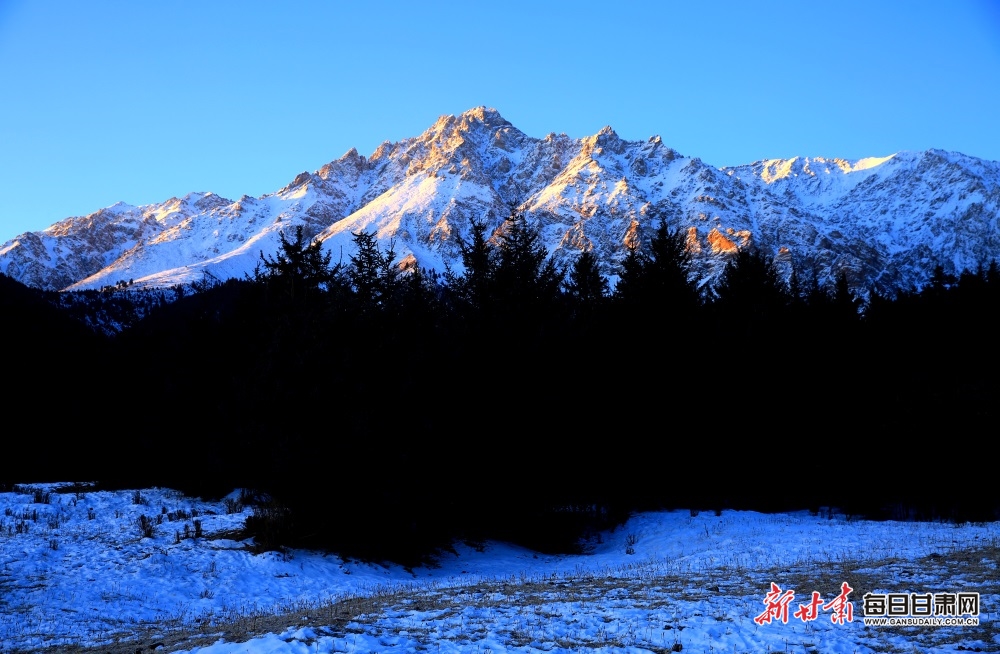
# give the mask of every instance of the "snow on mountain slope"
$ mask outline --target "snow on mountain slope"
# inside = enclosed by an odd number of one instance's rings
[[[245,196],[234,202],[206,192],[141,207],[117,204],[84,217],[66,219],[43,231],[23,234],[0,246],[0,271],[28,284],[49,289],[96,288],[130,278],[140,285],[165,286],[203,279],[241,277],[279,246],[278,234],[301,225],[307,236],[321,238],[336,260],[346,260],[352,249],[352,235],[360,230],[375,231],[384,248],[393,243],[398,260],[410,257],[425,268],[461,267],[457,240],[468,235],[473,220],[497,226],[513,211],[520,211],[541,228],[545,245],[560,264],[569,264],[583,249],[593,249],[610,277],[630,245],[641,246],[661,220],[686,233],[704,284],[712,280],[735,250],[753,245],[823,282],[844,271],[853,285],[887,290],[923,284],[936,264],[953,273],[990,262],[1000,254],[997,215],[1000,204],[1000,164],[934,149],[852,161],[817,157],[762,161],[730,168],[717,168],[671,150],[656,136],[644,142],[623,140],[609,127],[581,140],[553,133],[541,139],[526,136],[494,110],[479,106],[458,116],[443,116],[421,136],[381,145],[368,159],[353,150],[311,174],[304,172],[279,191],[255,199]]]

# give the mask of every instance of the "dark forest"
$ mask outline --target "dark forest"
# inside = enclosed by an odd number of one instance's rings
[[[988,442],[995,438],[998,400],[996,318],[1000,302],[1000,273],[995,262],[953,278],[938,267],[929,285],[886,297],[871,291],[863,302],[843,273],[835,284],[820,285],[810,270],[797,270],[786,282],[767,255],[748,248],[733,256],[715,286],[698,288],[683,238],[661,225],[623,259],[613,293],[594,256],[585,251],[567,271],[549,260],[536,232],[516,215],[496,227],[477,223],[461,246],[463,271],[400,270],[372,234],[358,233],[348,259],[335,264],[300,233],[285,235],[280,252],[262,258],[253,276],[155,294],[125,289],[62,295],[36,291],[0,274],[0,308],[5,318],[4,454],[0,459],[0,482],[95,480],[110,488],[164,486],[215,497],[241,486],[260,499],[248,529],[262,546],[324,547],[362,558],[412,561],[455,540],[505,539],[546,551],[567,551],[589,531],[613,527],[635,510],[663,508],[837,511],[875,519],[994,520],[1000,507]],[[111,335],[89,327],[98,311],[126,326]]]

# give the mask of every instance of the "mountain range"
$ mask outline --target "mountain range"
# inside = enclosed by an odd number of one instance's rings
[[[936,149],[855,160],[816,157],[766,160],[722,169],[676,152],[655,136],[645,141],[624,141],[609,127],[579,140],[554,132],[540,139],[525,135],[493,109],[478,107],[456,116],[442,116],[420,136],[381,145],[367,158],[353,149],[313,173],[303,172],[275,193],[233,201],[205,191],[141,207],[119,203],[82,217],[66,218],[41,231],[24,233],[0,245],[0,271],[26,284],[49,290],[94,289],[128,280],[138,286],[161,287],[249,275],[264,254],[277,252],[282,232],[291,235],[299,225],[307,237],[321,239],[336,261],[350,257],[354,232],[374,232],[384,248],[393,247],[399,266],[461,270],[460,239],[467,238],[475,220],[497,227],[514,212],[524,214],[558,264],[569,265],[582,250],[593,250],[612,281],[629,246],[642,247],[661,221],[685,233],[701,284],[711,284],[737,248],[756,247],[775,259],[786,275],[796,268],[801,278],[825,283],[844,271],[853,287],[884,292],[925,284],[936,265],[953,274],[989,263],[1000,255],[1000,163]]]

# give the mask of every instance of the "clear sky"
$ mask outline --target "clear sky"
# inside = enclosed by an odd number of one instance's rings
[[[213,191],[230,199],[276,191],[303,170],[312,171],[354,147],[367,156],[381,143],[418,135],[443,114],[456,114],[478,105],[492,106],[527,135],[541,138],[551,131],[581,138],[609,124],[624,138],[637,141],[659,133],[667,145],[719,167],[793,155],[857,158],[935,147],[1000,161],[1000,1],[986,0],[698,2],[684,1],[379,2],[127,1],[0,0],[0,241],[121,201],[140,206],[197,191]]]

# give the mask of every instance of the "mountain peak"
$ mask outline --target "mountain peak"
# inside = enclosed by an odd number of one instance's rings
[[[360,155],[356,148],[352,147],[343,155],[339,158],[326,164],[316,171],[316,176],[323,180],[328,180],[337,176],[349,170],[353,170],[353,175],[359,174],[366,167],[366,160],[364,156]],[[376,159],[379,155],[378,151],[372,156]],[[385,144],[379,148],[382,149]]]
[[[598,153],[605,151],[612,152],[618,154],[624,151],[627,144],[623,141],[611,127],[606,125],[598,132],[592,136],[583,138],[582,142],[589,154],[591,152]]]
[[[505,119],[501,115],[495,108],[489,108],[481,105],[470,109],[462,113],[459,117],[469,120],[473,120],[490,125],[509,125],[510,123]]]
[[[466,162],[479,158],[477,152],[491,144],[501,149],[510,147],[508,140],[512,135],[515,141],[524,136],[494,109],[481,106],[466,111],[458,115],[443,115],[417,139],[409,139],[401,144],[407,149],[408,171],[426,170],[437,171],[443,166],[449,169],[467,166]],[[377,159],[378,152],[371,159]]]
[[[490,130],[498,129],[511,126],[510,122],[503,118],[496,109],[479,106],[468,110],[456,116],[452,115],[441,115],[429,131],[438,132],[449,128],[466,133],[475,126],[480,125]]]

